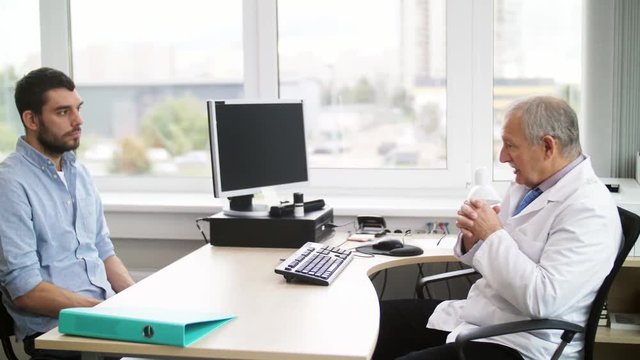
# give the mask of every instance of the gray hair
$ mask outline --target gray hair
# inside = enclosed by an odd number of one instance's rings
[[[560,145],[562,155],[567,158],[575,158],[582,152],[579,137],[579,131],[577,115],[571,107],[564,100],[550,96],[534,96],[518,101],[512,105],[508,110],[505,118],[508,119],[514,115],[520,115],[525,135],[531,144],[536,145],[540,143],[543,136],[549,135],[556,139]]]

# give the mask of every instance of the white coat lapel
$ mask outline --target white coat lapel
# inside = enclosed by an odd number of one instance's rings
[[[549,202],[562,202],[567,198],[579,187],[575,185],[575,182],[592,182],[597,181],[597,178],[589,166],[585,166],[589,164],[591,159],[587,158],[575,168],[558,181],[555,185],[545,191],[536,199],[520,212],[516,217],[525,214],[534,212],[544,208]],[[571,186],[566,186],[567,184],[571,184]]]

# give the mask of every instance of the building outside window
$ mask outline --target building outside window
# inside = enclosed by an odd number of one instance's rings
[[[278,4],[278,43],[280,86],[280,97],[304,98],[308,133],[310,166],[318,168],[419,168],[442,169],[447,168],[446,93],[446,2],[442,0],[409,0],[310,1],[280,0]]]
[[[70,0],[71,69],[60,69],[72,75],[85,102],[83,140],[77,154],[95,176],[151,177],[156,179],[199,178],[210,185],[210,167],[205,100],[247,98],[247,83],[271,73],[280,98],[304,99],[309,162],[312,171],[329,174],[338,185],[355,178],[350,186],[358,186],[365,179],[382,179],[370,188],[458,186],[472,179],[472,167],[478,162],[473,155],[486,152],[486,166],[494,165],[494,180],[512,179],[509,167],[498,163],[501,130],[505,107],[519,97],[537,94],[550,94],[564,97],[579,111],[580,101],[582,0],[531,2],[520,0],[481,0],[482,8],[472,7],[469,0],[423,0],[323,1],[263,0],[258,4],[273,3],[274,13],[258,11],[255,19],[247,9],[258,6],[254,1],[186,0],[178,2]],[[38,1],[1,0],[0,67],[0,158],[14,149],[16,137],[23,132],[13,102],[13,86],[19,77],[44,63],[40,58],[39,19]],[[246,75],[248,60],[260,64],[260,55],[247,59],[244,52],[252,46],[272,49],[277,55],[276,65],[261,66],[261,73]],[[246,22],[266,20],[273,22],[275,37],[248,32]],[[472,140],[471,129],[492,127],[491,139],[484,143]],[[478,45],[474,29],[494,28],[487,40],[489,46]],[[478,74],[492,73],[492,84],[476,88]],[[487,114],[474,110],[486,102]],[[492,7],[487,16],[477,14]],[[478,59],[490,58],[484,66]]]
[[[32,69],[41,67],[40,50],[39,6],[37,0],[0,0],[0,162],[15,149],[17,137],[24,134],[23,126],[15,106],[14,96],[15,84],[20,77]]]
[[[519,98],[535,95],[552,95],[560,97],[569,102],[580,117],[580,101],[582,58],[581,34],[582,12],[582,0],[555,1],[551,0],[534,1],[516,0],[494,0],[494,95],[493,99],[494,119],[494,180],[509,180],[513,178],[512,171],[508,165],[499,163],[499,152],[502,145],[501,132],[505,113],[509,104]]]
[[[191,0],[158,2],[148,0],[130,1],[118,0],[106,2],[97,0],[75,1],[71,2],[73,58],[73,77],[85,102],[83,113],[85,120],[82,145],[79,150],[80,157],[94,175],[149,175],[161,177],[190,176],[210,176],[208,141],[208,130],[205,101],[209,99],[231,99],[243,97],[242,1],[205,1]]]

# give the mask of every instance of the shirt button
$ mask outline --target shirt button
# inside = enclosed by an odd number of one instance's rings
[[[71,200],[67,200],[67,204],[71,204]]]

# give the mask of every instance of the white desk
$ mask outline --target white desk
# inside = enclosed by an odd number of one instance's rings
[[[372,258],[355,258],[337,279],[329,287],[285,282],[283,277],[274,273],[274,268],[295,249],[240,248],[204,246],[101,304],[112,306],[145,306],[171,309],[178,308],[206,309],[235,314],[237,318],[186,348],[119,342],[61,335],[56,328],[36,339],[36,347],[40,348],[82,351],[88,359],[102,352],[144,357],[252,359],[369,359],[377,341],[379,318],[378,295],[367,276],[383,269],[403,265],[430,262],[452,261],[452,236],[436,246],[438,235],[415,235],[406,239],[407,243],[421,246],[426,251],[423,255],[405,258],[384,256]],[[326,243],[339,244],[343,237],[338,235]],[[349,242],[342,247],[349,248],[358,244]],[[149,256],[153,256],[153,249],[149,249]]]

